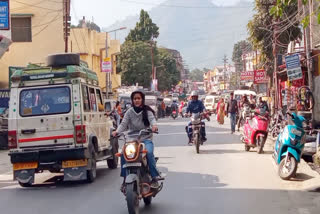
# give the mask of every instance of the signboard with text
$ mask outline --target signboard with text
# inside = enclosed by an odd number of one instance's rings
[[[102,72],[111,73],[112,71],[112,64],[111,59],[112,58],[108,57],[104,59],[102,63]]]
[[[287,56],[286,55],[285,59],[287,71],[288,80],[291,81],[298,80],[303,78],[301,67],[299,54],[295,54]]]
[[[10,18],[9,11],[9,0],[0,0],[0,30],[9,30],[10,28],[10,21],[8,20],[10,20],[9,16]]]
[[[241,80],[245,80],[252,81],[254,80],[254,72],[252,71],[242,71],[241,74]]]
[[[268,80],[267,75],[265,70],[255,70],[254,73],[254,84],[263,84],[268,83]]]

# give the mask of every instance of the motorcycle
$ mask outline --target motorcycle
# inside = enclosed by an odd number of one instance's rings
[[[175,120],[178,116],[178,114],[176,110],[173,110],[171,114],[171,117]]]
[[[203,143],[203,141],[200,130],[201,130],[201,128],[205,126],[204,122],[201,120],[206,119],[209,121],[210,121],[210,117],[207,114],[203,113],[194,113],[191,115],[191,119],[192,137],[192,142],[195,146],[196,150],[196,154],[197,152],[199,155],[200,149],[200,145],[204,144]]]
[[[280,109],[274,116],[271,122],[270,121],[270,126],[269,126],[272,139],[276,140],[277,136],[278,136],[285,126],[285,118],[282,112],[282,109]]]
[[[143,199],[143,200],[146,205],[150,205],[153,197],[155,197],[162,190],[163,186],[163,182],[162,181],[158,188],[151,188],[152,179],[150,174],[146,156],[147,155],[147,151],[144,144],[141,140],[141,136],[150,134],[153,131],[149,129],[145,129],[138,132],[130,132],[126,134],[122,133],[117,136],[118,137],[123,136],[125,142],[121,153],[117,153],[118,157],[124,156],[126,163],[123,167],[126,169],[126,173],[125,186],[123,192],[126,198],[128,210],[129,214],[139,214],[139,200]],[[163,176],[160,180],[164,180]],[[155,159],[158,161],[158,158]]]
[[[278,166],[278,173],[281,179],[285,180],[289,180],[291,178],[295,176],[298,164],[300,162],[302,153],[305,143],[305,132],[303,129],[303,123],[305,120],[303,116],[299,116],[295,113],[286,113],[290,116],[289,119],[289,125],[286,126],[283,131],[278,137],[275,146],[275,150],[273,156],[275,161]]]
[[[262,110],[258,109],[257,108],[254,112],[255,116],[251,119],[246,120],[243,131],[241,139],[242,141],[245,145],[245,151],[249,151],[251,149],[249,148],[253,148],[257,147],[257,153],[260,154],[263,152],[263,148],[268,136],[268,125],[269,121],[267,112],[262,112]]]

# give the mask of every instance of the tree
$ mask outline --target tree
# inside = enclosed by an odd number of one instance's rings
[[[278,52],[280,55],[286,52],[288,44],[292,41],[300,37],[301,37],[301,31],[299,27],[299,22],[296,20],[291,20],[286,17],[282,17],[277,20],[278,26],[279,31],[277,31],[277,40],[274,40],[274,30],[275,32],[274,18],[270,11],[273,5],[274,0],[255,0],[255,8],[256,12],[253,17],[253,19],[249,21],[248,25],[247,25],[249,33],[249,40],[252,44],[254,49],[258,49],[261,54],[260,63],[259,67],[264,67],[266,70],[269,76],[272,76],[274,68],[274,63],[273,46],[275,42],[277,42]],[[285,9],[284,13],[289,17],[297,12],[297,6],[290,6]]]
[[[298,0],[284,0],[280,1],[278,0],[275,5],[271,8],[270,13],[276,17],[278,18],[286,16],[285,12],[288,8],[293,7],[298,7]],[[315,9],[315,11],[310,15],[316,16],[317,18],[318,24],[320,24],[320,5],[318,5]],[[310,17],[308,13],[302,20],[303,27],[305,28],[309,25],[310,21]],[[309,1],[307,0],[301,0],[302,4],[305,5],[309,4]],[[318,2],[320,1],[318,0],[317,0]]]
[[[164,91],[172,89],[172,85],[177,85],[180,79],[180,73],[177,68],[176,63],[176,61],[172,54],[165,49],[159,49],[158,60],[158,64],[160,65],[157,65],[158,69],[157,70],[158,88],[160,91]]]
[[[121,53],[118,59],[118,66],[123,73],[122,76],[122,82],[127,85],[133,85],[137,83],[142,86],[149,87],[151,82],[152,68],[150,49],[150,47],[147,43],[140,41],[134,42],[130,41],[126,41],[121,47]]]
[[[126,41],[134,41],[132,42],[141,41],[148,41],[153,40],[153,39],[158,37],[159,35],[159,29],[157,25],[152,22],[152,20],[147,12],[143,10],[141,10],[140,15],[140,21],[136,23],[136,27],[130,31],[129,35],[127,36]]]
[[[203,76],[205,72],[203,71],[207,68],[205,68],[202,70],[201,70],[197,68],[193,70],[192,70],[189,75],[189,77],[192,81],[197,82],[202,82],[203,80]]]
[[[252,45],[249,41],[245,40],[241,40],[243,41],[240,41],[235,44],[234,45],[232,57],[232,61],[234,62],[236,70],[236,72],[242,72],[243,70],[243,63],[242,56],[244,53],[251,52],[252,50]]]
[[[93,22],[89,22],[91,21],[86,22],[85,20],[79,20],[79,22],[77,26],[73,25],[72,24],[71,28],[82,28],[83,26],[84,21],[85,23],[85,25],[88,29],[98,31],[96,32],[101,32],[101,28],[96,24]]]

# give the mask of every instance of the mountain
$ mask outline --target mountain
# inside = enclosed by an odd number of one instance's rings
[[[241,1],[234,5],[225,7],[215,5],[209,0],[169,0],[149,10],[149,13],[154,23],[158,25],[160,29],[160,35],[157,40],[159,45],[180,51],[187,65],[192,69],[197,67],[200,68],[206,67],[210,68],[223,63],[223,56],[226,54],[231,62],[233,46],[237,41],[247,38],[247,31],[246,26],[253,14],[253,3],[249,2]],[[134,28],[139,16],[128,17],[122,21],[117,22],[111,26],[103,29],[107,31],[125,26],[128,30],[117,32],[117,38],[123,42],[130,29]]]

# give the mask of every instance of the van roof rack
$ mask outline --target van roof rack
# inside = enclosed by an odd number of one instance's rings
[[[97,74],[86,67],[81,65],[80,66],[74,65],[72,65],[64,67],[55,67],[37,66],[29,64],[26,68],[17,69],[12,75],[11,78],[12,83],[13,82],[35,81],[38,80],[49,80],[53,81],[55,79],[67,79],[82,78],[87,80],[85,81],[91,81],[93,84],[98,85],[98,79]]]

